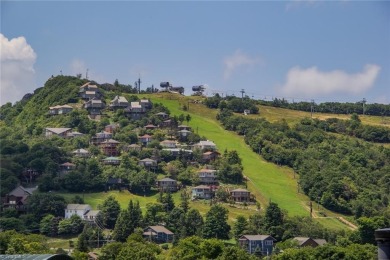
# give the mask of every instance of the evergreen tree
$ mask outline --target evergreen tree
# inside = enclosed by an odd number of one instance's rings
[[[238,216],[237,216],[235,224],[234,222],[233,230],[233,234],[236,239],[237,239],[244,234],[248,227],[248,222],[246,218],[244,216],[240,215]]]
[[[228,216],[228,210],[222,206],[218,205],[213,205],[207,213],[206,218],[203,229],[203,237],[206,238],[229,239],[229,235],[230,227],[227,222]]]
[[[135,228],[132,225],[130,217],[129,210],[122,210],[119,215],[118,219],[117,219],[113,233],[113,239],[120,242],[125,242],[127,238]]]
[[[283,214],[277,203],[271,202],[270,203],[266,209],[265,216],[265,223],[268,228],[281,225],[283,224]]]
[[[203,218],[197,209],[191,209],[187,212],[185,220],[185,230],[186,236],[195,236],[193,235],[201,236],[204,223],[204,222]]]
[[[120,212],[120,207],[119,203],[113,196],[109,196],[103,203],[101,207],[101,213],[104,226],[110,229],[114,228],[117,219]]]
[[[88,252],[88,243],[87,228],[84,228],[83,232],[78,236],[77,244],[76,249],[81,252]]]
[[[188,192],[184,189],[181,193],[181,200],[180,207],[183,209],[184,213],[187,213],[189,208],[189,196]]]

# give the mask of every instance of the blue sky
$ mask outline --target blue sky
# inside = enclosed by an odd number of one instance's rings
[[[39,2],[35,1],[1,1],[1,103],[18,101],[25,94],[43,85],[50,76],[62,73],[68,75],[85,74],[88,68],[89,78],[101,83],[113,83],[115,79],[124,84],[133,84],[141,74],[141,89],[153,85],[158,87],[161,81],[169,81],[175,86],[184,86],[189,96],[193,85],[206,84],[208,96],[216,92],[239,96],[241,88],[251,97],[270,100],[275,97],[298,101],[313,99],[317,102],[332,101],[356,102],[366,98],[369,103],[390,103],[390,3],[386,1],[369,2],[341,1],[326,2],[312,0],[271,2],[257,1],[170,2],[120,1],[116,2],[96,1]]]

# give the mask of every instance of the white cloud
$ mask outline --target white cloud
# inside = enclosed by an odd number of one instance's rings
[[[326,95],[338,93],[351,94],[358,94],[363,93],[372,87],[380,71],[380,66],[373,64],[366,64],[363,71],[355,74],[349,74],[340,70],[336,70],[328,72],[323,72],[318,70],[317,67],[312,67],[305,69],[298,67],[291,68],[287,74],[285,83],[282,87],[283,94],[292,95],[302,95],[307,97],[311,97],[321,95]]]
[[[0,33],[0,44],[1,48],[0,57],[1,64],[0,69],[1,73],[0,77],[1,81],[0,98],[0,103],[1,105],[7,102],[14,102],[19,100],[26,94],[33,91],[36,87],[34,82],[35,76],[34,66],[37,56],[33,49],[26,41],[25,37],[18,37],[10,40]]]
[[[250,57],[244,53],[239,49],[229,56],[224,59],[224,75],[223,75],[225,80],[229,79],[236,70],[242,67],[251,67],[257,64],[261,61],[260,58],[254,58]]]

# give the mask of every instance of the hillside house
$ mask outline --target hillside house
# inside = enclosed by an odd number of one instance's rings
[[[192,190],[192,199],[210,199],[214,197],[214,192],[212,188],[212,187],[204,185],[198,185],[200,186],[193,187]]]
[[[81,149],[74,150],[72,153],[75,157],[86,158],[90,157],[90,154],[88,150],[80,148]]]
[[[193,152],[192,150],[188,150],[180,148],[163,148],[162,151],[169,151],[170,153],[173,157],[184,156],[189,159],[192,158]]]
[[[124,109],[128,107],[129,105],[129,103],[125,97],[116,95],[114,98],[110,103],[109,107],[112,109],[120,109],[120,108]]]
[[[205,163],[209,163],[216,160],[220,155],[220,153],[216,151],[207,151],[209,152],[204,152],[202,155],[202,161]]]
[[[91,210],[87,211],[84,215],[83,220],[90,222],[95,222],[95,220],[97,216],[100,212],[100,210]]]
[[[191,127],[190,127],[186,125],[179,125],[178,128],[180,130],[189,130],[187,131],[191,130]]]
[[[146,146],[153,140],[152,136],[151,136],[147,134],[146,134],[142,136],[139,136],[138,138],[139,142],[144,146]]]
[[[176,148],[177,146],[177,142],[172,140],[163,140],[165,141],[161,141],[160,144],[163,148]]]
[[[76,169],[76,165],[72,163],[68,162],[66,162],[64,163],[59,165],[59,175],[62,176]]]
[[[299,247],[303,247],[307,246],[314,247],[321,246],[327,243],[328,242],[324,239],[313,239],[309,237],[294,237],[293,240],[297,241]]]
[[[142,148],[140,145],[136,144],[132,144],[125,146],[124,149],[126,152],[132,151],[135,151],[140,152]]]
[[[103,132],[96,133],[96,135],[91,138],[91,144],[97,145],[105,141],[112,139],[113,135],[113,133],[106,131],[101,131]]]
[[[172,242],[174,237],[174,233],[167,229],[166,227],[162,226],[150,226],[145,229],[144,230],[143,236],[146,240],[153,241],[154,241],[158,243],[170,243]]]
[[[18,186],[9,193],[4,197],[2,199],[2,210],[7,209],[11,209],[11,208],[15,209],[18,213],[24,213],[27,211],[28,205],[28,199],[38,187],[38,186],[31,188],[26,188],[22,186]]]
[[[216,145],[212,141],[206,140],[208,141],[201,141],[196,144],[193,145],[194,149],[199,149],[203,151],[215,151],[216,149]]]
[[[171,119],[167,119],[167,120],[162,121],[160,125],[161,128],[168,128],[173,126],[173,121]]]
[[[64,138],[69,137],[70,133],[71,135],[72,129],[70,128],[45,128],[45,137],[49,137],[56,136],[62,137]]]
[[[121,190],[125,185],[123,180],[121,178],[117,178],[109,177],[106,183],[105,188],[106,192],[107,190],[116,189]]]
[[[260,255],[267,256],[271,255],[273,250],[274,244],[275,241],[276,243],[276,239],[271,236],[267,235],[244,235],[239,238],[238,243],[239,241],[239,246],[244,249],[249,253],[252,254],[256,254]]]
[[[77,215],[82,219],[84,219],[84,215],[89,211],[92,209],[90,205],[86,204],[68,204],[65,210],[65,219],[69,219],[72,215]]]
[[[84,103],[84,108],[88,111],[89,115],[100,115],[102,110],[105,108],[105,105],[102,100],[101,100],[97,98],[93,98]]]
[[[141,99],[139,103],[140,103],[141,107],[146,110],[150,110],[152,107],[152,102],[150,100],[146,99]]]
[[[146,130],[153,130],[159,127],[152,124],[149,124],[144,127]]]
[[[250,202],[251,200],[251,195],[249,191],[248,190],[239,188],[240,189],[235,189],[231,191],[230,190],[230,195],[233,200],[233,201],[238,202]]]
[[[120,165],[121,159],[117,157],[108,157],[102,160],[102,161],[104,165],[111,165],[115,166]]]
[[[139,161],[139,165],[149,169],[151,168],[155,168],[157,165],[157,161],[149,158],[144,158],[146,159],[143,159]]]
[[[100,143],[99,146],[104,154],[108,156],[118,156],[119,154],[118,145],[119,147],[120,142],[117,141],[113,139],[110,139]]]
[[[155,114],[159,119],[164,120],[168,119],[169,117],[170,116],[166,113],[164,112],[160,112]]]
[[[81,98],[87,100],[95,98],[99,98],[102,96],[100,91],[98,87],[95,85],[91,85],[90,81],[89,83],[88,81],[87,83],[81,86],[79,90],[79,94]]]
[[[156,185],[159,190],[162,191],[169,191],[174,192],[178,190],[178,185],[176,180],[169,178],[163,178],[163,179],[156,181]]]
[[[130,104],[124,111],[127,117],[132,118],[130,119],[136,120],[140,119],[146,114],[147,110],[148,109],[144,107],[139,103],[141,102],[131,102]]]
[[[185,138],[188,137],[191,132],[192,131],[187,130],[183,129],[185,130],[179,130],[178,133],[181,138]]]
[[[108,124],[110,125],[106,125],[104,129],[104,132],[107,132],[113,134],[118,128],[119,130],[119,124]]]
[[[198,175],[200,183],[206,185],[214,185],[218,184],[217,177],[217,172],[216,170],[208,169],[202,169],[198,171]]]
[[[66,114],[72,112],[73,109],[74,108],[68,105],[56,105],[58,106],[50,107],[49,108],[49,114],[52,115],[57,115]]]
[[[67,137],[72,138],[74,138],[79,137],[84,135],[85,134],[75,131],[73,131],[67,135]]]

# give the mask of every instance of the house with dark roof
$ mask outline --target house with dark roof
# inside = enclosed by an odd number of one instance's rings
[[[309,246],[314,247],[321,246],[327,243],[328,242],[324,239],[313,239],[309,237],[295,237],[292,239],[298,242],[298,246],[301,247]]]
[[[238,202],[250,202],[251,200],[251,195],[249,191],[245,189],[238,188],[230,191],[230,195],[233,200],[233,201]]]
[[[239,238],[238,243],[239,241],[239,246],[244,249],[249,253],[252,254],[256,254],[260,255],[267,256],[271,255],[273,250],[274,244],[275,241],[276,243],[276,239],[269,235],[244,235]]]
[[[27,199],[32,195],[35,190],[37,190],[38,186],[31,188],[26,188],[20,185],[13,190],[4,197],[2,199],[2,208],[4,209],[13,208],[18,211],[16,212],[23,213],[27,211],[28,203]]]
[[[90,142],[93,144],[97,145],[105,141],[112,139],[114,133],[106,131],[101,131],[101,132],[94,134],[96,135],[92,137]]]
[[[144,128],[148,130],[153,130],[159,127],[152,124],[149,124],[144,127]]]
[[[158,189],[165,192],[165,191],[169,191],[174,192],[178,190],[178,185],[176,180],[169,178],[163,178],[163,179],[156,181],[156,185]]]
[[[130,105],[126,108],[124,110],[126,116],[134,120],[136,120],[140,119],[145,115],[148,110],[149,109],[145,106],[144,106],[139,102],[130,102]]]
[[[84,108],[88,111],[89,115],[99,115],[101,114],[101,110],[105,108],[105,105],[101,99],[95,98],[93,98],[84,103]]]
[[[59,169],[60,169],[59,175],[62,176],[76,169],[76,165],[72,163],[68,162],[66,162],[64,163],[59,165]]]
[[[216,160],[220,155],[220,153],[216,151],[207,151],[202,154],[202,159],[204,163],[209,163]]]
[[[143,237],[148,240],[160,243],[170,243],[172,242],[174,237],[174,233],[170,231],[170,230],[163,226],[150,226],[145,229],[144,230]]]

